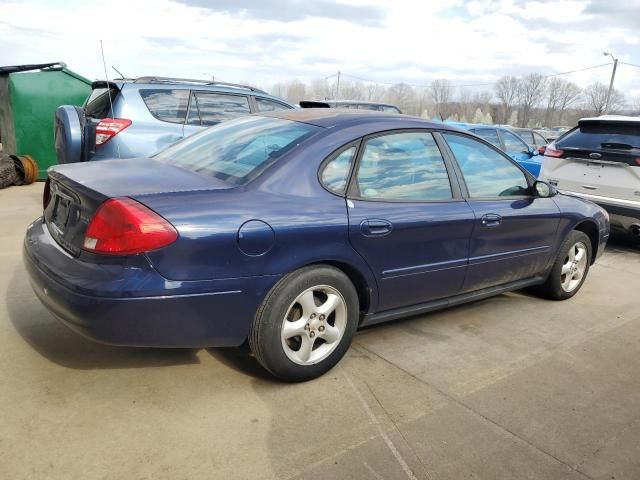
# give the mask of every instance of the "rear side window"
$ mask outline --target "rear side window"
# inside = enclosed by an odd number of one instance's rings
[[[485,128],[481,129],[476,129],[470,130],[490,143],[499,148],[502,148],[497,132],[497,130],[493,129],[488,129]]]
[[[633,148],[640,148],[640,121],[638,127],[624,125],[602,124],[584,124],[567,133],[555,143],[560,148],[572,147],[577,148],[593,150],[598,150],[604,148],[616,148],[629,149],[629,145]]]
[[[258,97],[255,97],[257,107],[257,111],[260,112],[278,111],[279,110],[289,109],[290,107],[282,103]]]
[[[86,116],[97,119],[103,119],[112,116],[111,111],[111,103],[114,102],[120,91],[116,87],[111,88],[94,88],[88,99],[84,108]]]
[[[191,136],[171,146],[154,157],[158,161],[174,165],[200,174],[214,177],[232,184],[243,184],[257,177],[270,165],[277,161],[285,154],[295,148],[306,139],[323,128],[317,126],[275,118],[246,116],[213,127]]]
[[[447,141],[461,169],[463,176],[471,197],[478,198],[484,198],[518,196],[529,195],[529,189],[525,174],[509,160],[495,150],[472,138],[451,134],[443,134]]]
[[[187,110],[189,95],[189,90],[167,89],[142,89],[140,94],[150,113],[156,118],[163,121],[173,123],[184,123]]]
[[[191,105],[188,123],[194,125],[200,125],[207,126],[214,125],[227,120],[250,114],[249,100],[247,96],[217,93],[199,92],[194,92]]]
[[[408,132],[380,136],[370,139],[366,142],[356,177],[356,183],[360,198],[376,200],[424,201],[448,200],[452,198],[452,191],[443,158],[431,134],[427,132]]]
[[[322,184],[329,190],[340,195],[344,194],[349,173],[354,156],[357,148],[353,146],[346,149],[327,162],[322,171],[321,176]]]
[[[542,146],[547,144],[548,143],[546,139],[541,135],[537,133],[533,132],[534,144],[537,146]]]

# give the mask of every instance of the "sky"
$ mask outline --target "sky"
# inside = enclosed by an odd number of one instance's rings
[[[112,64],[126,76],[158,75],[246,82],[267,88],[277,82],[295,79],[308,82],[342,72],[345,78],[358,78],[373,82],[423,84],[443,77],[457,86],[492,82],[503,75],[523,75],[533,71],[548,75],[612,62],[602,51],[610,51],[622,61],[639,66],[619,65],[615,86],[629,98],[640,97],[640,0],[537,0],[423,0],[101,0],[0,1],[0,65],[63,61],[73,70],[91,79],[106,77],[99,46],[103,40],[108,77],[116,77]],[[562,76],[583,86],[594,81],[609,82],[611,65]]]

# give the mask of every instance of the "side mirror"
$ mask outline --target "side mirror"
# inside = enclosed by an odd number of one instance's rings
[[[555,188],[551,185],[545,181],[537,180],[534,184],[533,189],[537,197],[548,198],[554,196],[557,192]]]
[[[539,154],[538,150],[534,147],[530,146],[528,152],[530,156],[535,156],[539,155]]]

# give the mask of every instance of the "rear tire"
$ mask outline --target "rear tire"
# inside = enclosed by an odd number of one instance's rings
[[[575,230],[570,232],[560,248],[554,265],[545,283],[539,287],[538,292],[544,297],[555,300],[565,300],[574,296],[581,288],[588,274],[592,256],[592,248],[590,239],[585,233]]]
[[[257,311],[249,336],[249,344],[256,358],[261,365],[279,379],[294,382],[310,380],[323,374],[335,366],[349,348],[357,327],[359,315],[359,304],[356,289],[344,273],[333,267],[322,265],[303,268],[287,275],[272,288]]]

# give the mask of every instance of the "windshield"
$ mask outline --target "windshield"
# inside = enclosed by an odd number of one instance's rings
[[[182,141],[157,154],[153,159],[235,184],[243,184],[257,177],[264,169],[322,128],[317,126],[275,118],[261,117],[244,117],[217,125]]]

